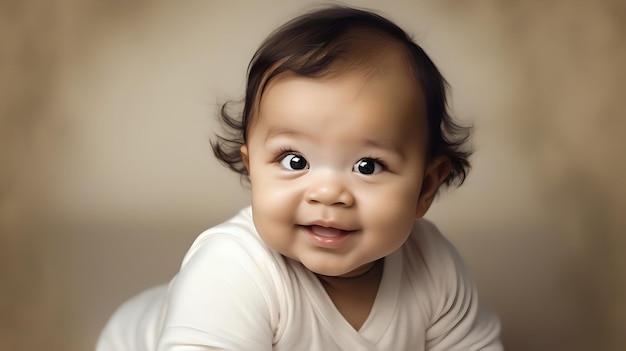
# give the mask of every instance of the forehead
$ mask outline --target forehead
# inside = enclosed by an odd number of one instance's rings
[[[264,60],[265,64],[257,64],[256,60],[251,70],[249,84],[253,83],[251,92],[246,101],[250,108],[248,117],[252,117],[257,112],[260,102],[271,82],[282,76],[292,74],[323,79],[332,79],[354,74],[368,76],[377,73],[389,73],[389,70],[409,78],[405,81],[416,85],[416,89],[421,92],[419,80],[414,61],[406,44],[376,29],[363,27],[354,27],[324,44],[302,41],[289,37],[284,41],[298,43],[297,50],[289,46],[283,50],[278,51],[277,43],[267,47],[265,51],[274,51],[265,55]]]
[[[282,74],[271,81],[261,99],[258,113],[251,126],[251,133],[258,127],[266,130],[269,136],[284,131],[288,132],[292,131],[324,136],[331,140],[336,131],[336,138],[348,139],[361,137],[385,144],[398,144],[410,140],[420,140],[419,144],[424,144],[427,137],[427,129],[425,100],[422,92],[399,58],[388,55],[380,59],[380,64],[368,70],[361,70],[323,78],[308,78],[291,74]]]

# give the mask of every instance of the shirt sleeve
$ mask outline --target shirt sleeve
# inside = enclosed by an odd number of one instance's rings
[[[272,320],[270,311],[272,307],[271,289],[268,277],[267,267],[262,267],[255,252],[236,240],[215,233],[201,243],[192,247],[179,273],[170,285],[167,313],[157,351],[242,350],[271,350],[273,339]]]
[[[503,351],[499,336],[500,332],[500,324],[497,316],[479,301],[475,285],[469,274],[465,265],[454,247],[431,225],[436,233],[435,239],[437,248],[432,258],[436,263],[432,266],[442,270],[432,275],[435,280],[436,299],[430,326],[426,329],[426,349],[432,351],[451,351],[455,350],[470,351],[478,350],[487,351]]]

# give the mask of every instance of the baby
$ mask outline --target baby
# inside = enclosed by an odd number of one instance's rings
[[[468,154],[465,144],[469,131],[456,124],[446,112],[446,83],[428,56],[395,24],[371,12],[342,7],[330,7],[303,15],[282,26],[263,43],[250,62],[244,110],[240,118],[230,116],[223,107],[221,117],[231,132],[212,144],[218,159],[250,181],[252,205],[231,219],[200,234],[186,255],[179,273],[168,286],[148,290],[126,303],[114,314],[100,337],[97,350],[291,350],[501,350],[498,319],[479,304],[475,287],[455,249],[424,216],[441,186],[462,183],[469,169]]]

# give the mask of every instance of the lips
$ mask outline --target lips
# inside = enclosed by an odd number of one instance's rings
[[[339,229],[320,226],[314,225],[313,224],[310,228],[313,233],[320,236],[327,237],[334,237],[339,236],[341,235],[343,231]]]
[[[342,247],[347,240],[353,235],[355,231],[348,231],[332,227],[328,227],[317,225],[310,225],[308,226],[304,226],[309,237],[314,245],[323,248],[332,249],[336,249]]]

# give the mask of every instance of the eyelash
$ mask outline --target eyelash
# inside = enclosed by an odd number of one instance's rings
[[[387,170],[387,164],[378,157],[374,156],[366,156],[368,157],[363,157],[360,159],[358,160],[365,159],[370,159],[380,164],[383,168],[383,170]]]
[[[286,155],[293,154],[298,155],[304,157],[301,153],[298,152],[293,150],[293,148],[289,147],[279,149],[276,153],[275,162],[278,162],[283,159]]]
[[[306,158],[304,155],[299,152],[293,150],[293,148],[289,147],[285,147],[280,149],[276,153],[275,162],[279,162],[287,155],[293,154],[296,155]],[[382,166],[383,170],[388,170],[388,167],[386,163],[378,157],[373,155],[369,155],[371,156],[367,156],[359,158],[356,162],[363,159],[370,159],[378,163]]]

